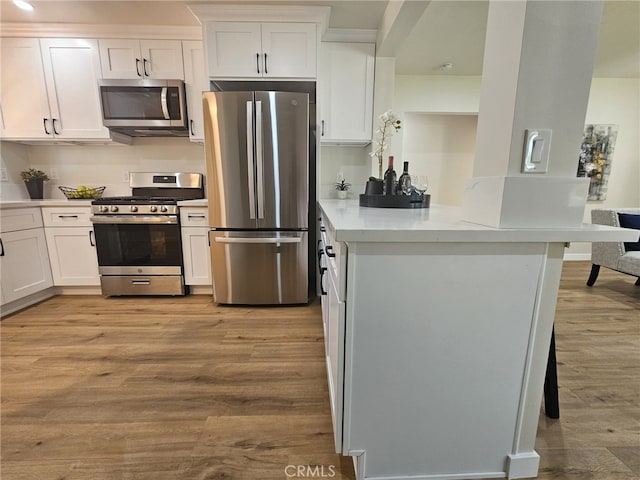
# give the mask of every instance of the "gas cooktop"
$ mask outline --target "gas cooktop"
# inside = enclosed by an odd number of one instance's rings
[[[113,204],[163,204],[167,205],[176,204],[178,201],[190,199],[186,197],[172,197],[150,196],[121,196],[117,197],[103,197],[92,200],[92,204],[98,205]]]

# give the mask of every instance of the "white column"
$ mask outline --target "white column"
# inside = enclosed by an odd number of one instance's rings
[[[534,0],[492,1],[489,7],[473,177],[466,182],[463,207],[465,220],[500,228],[576,226],[582,222],[588,187],[588,179],[576,177],[577,162],[591,82],[603,5],[601,1],[538,1]],[[533,168],[527,168],[523,158],[528,145],[533,151]],[[540,134],[533,141],[527,143],[526,131]]]

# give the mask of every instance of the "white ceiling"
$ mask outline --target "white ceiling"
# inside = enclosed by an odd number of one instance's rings
[[[0,21],[4,23],[62,23],[195,26],[200,24],[187,8],[188,4],[211,4],[216,3],[324,5],[331,7],[330,28],[344,28],[376,29],[387,5],[387,0],[212,0],[205,1],[145,0],[132,1],[88,0],[31,0],[36,9],[33,13],[20,11],[8,0],[0,0]],[[488,0],[432,0],[414,28],[396,53],[396,71],[400,74],[423,74],[481,75]],[[603,20],[600,33],[594,77],[640,77],[640,0],[606,0]],[[438,67],[449,62],[455,66],[449,71],[443,71]]]

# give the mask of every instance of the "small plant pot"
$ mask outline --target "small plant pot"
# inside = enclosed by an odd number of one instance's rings
[[[346,190],[337,190],[337,198],[342,199],[346,199],[348,196],[348,191]]]
[[[43,179],[38,178],[31,180],[24,182],[29,194],[31,199],[43,199],[44,188],[43,187]]]

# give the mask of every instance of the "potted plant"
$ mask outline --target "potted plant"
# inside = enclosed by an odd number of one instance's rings
[[[388,138],[394,133],[401,129],[401,121],[389,110],[380,115],[378,127],[376,131],[378,138],[373,142],[374,148],[370,155],[378,160],[378,178],[370,176],[366,185],[365,194],[371,195],[382,194],[383,188],[383,155],[388,146]]]
[[[335,184],[338,198],[342,199],[346,199],[348,195],[348,191],[351,186],[351,184],[346,182],[343,178],[342,180],[341,180]]]
[[[43,199],[43,182],[49,180],[49,178],[46,173],[40,170],[33,168],[29,168],[28,170],[20,172],[21,177],[25,183],[28,192],[31,199]]]

